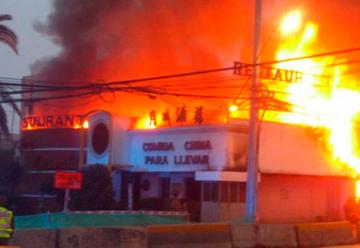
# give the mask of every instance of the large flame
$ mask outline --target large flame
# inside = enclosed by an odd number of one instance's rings
[[[349,166],[354,173],[360,173],[360,158],[359,154],[356,150],[357,146],[354,130],[354,125],[355,119],[360,111],[360,92],[354,89],[347,88],[343,87],[341,80],[341,73],[346,67],[326,67],[332,59],[327,58],[317,59],[307,59],[283,63],[277,65],[278,67],[283,68],[301,71],[305,74],[301,83],[290,83],[281,90],[286,92],[285,100],[293,105],[290,113],[284,113],[279,116],[280,121],[288,123],[303,124],[328,129],[327,143],[333,155],[336,160]],[[289,58],[306,56],[317,52],[315,50],[310,50],[311,46],[316,39],[318,27],[314,23],[308,22],[303,24],[301,11],[295,11],[285,17],[281,25],[281,31],[286,41],[279,48],[276,54],[276,59],[280,60]],[[330,75],[330,78],[320,77],[316,75]]]

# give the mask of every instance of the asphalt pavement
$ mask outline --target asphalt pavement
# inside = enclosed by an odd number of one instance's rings
[[[360,244],[356,244],[352,245],[347,245],[333,246],[324,246],[322,247],[333,248],[360,248]]]

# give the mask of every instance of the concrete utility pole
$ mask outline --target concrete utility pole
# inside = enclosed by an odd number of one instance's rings
[[[261,0],[255,0],[255,10],[254,33],[253,56],[253,65],[252,84],[251,88],[250,109],[249,131],[247,171],[247,177],[246,200],[246,220],[251,223],[256,222],[257,206],[257,184],[258,164],[257,143],[258,113],[258,96],[257,91],[258,85],[258,67],[254,65],[258,63],[258,49],[260,37],[261,19]]]

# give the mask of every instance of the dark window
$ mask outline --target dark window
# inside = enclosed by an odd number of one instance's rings
[[[201,197],[201,193],[200,182],[196,181],[195,180],[193,177],[186,177],[185,179],[184,177],[185,189],[185,196],[187,199],[188,200],[199,201]]]
[[[170,198],[170,178],[166,177],[165,178],[161,178],[161,194],[162,198]]]
[[[246,199],[246,184],[245,182],[241,182],[240,184],[239,182],[239,202],[241,203],[245,203]]]
[[[222,182],[220,183],[221,187],[220,191],[221,197],[221,202],[228,202],[228,193],[229,195],[228,189],[229,183],[225,182]]]
[[[93,148],[95,152],[96,153],[100,155],[101,154],[105,152],[108,146],[109,140],[109,132],[107,126],[103,123],[99,123],[94,127],[91,140]]]
[[[203,200],[206,201],[210,201],[211,197],[211,183],[207,182],[204,182],[203,185]]]
[[[212,182],[211,185],[211,201],[216,202],[220,201],[219,200],[219,183],[215,182]]]
[[[229,191],[230,195],[230,202],[237,202],[238,196],[237,198],[238,194],[238,189],[239,183],[237,183],[233,182],[229,184],[230,188],[229,190],[230,192]]]

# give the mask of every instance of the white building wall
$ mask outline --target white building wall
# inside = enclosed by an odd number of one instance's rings
[[[111,116],[108,112],[104,112],[100,111],[102,112],[96,112],[88,117],[89,127],[87,141],[88,139],[87,148],[87,164],[99,164],[108,165],[110,161],[110,157],[111,151],[109,145],[105,152],[101,154],[96,154],[92,146],[91,139],[92,141],[92,136],[94,128],[98,123],[102,123],[107,126],[107,127],[110,131],[112,126],[111,123]]]
[[[311,175],[334,175],[339,176],[346,175],[350,175],[351,170],[347,166],[334,160],[332,154],[322,136],[317,135],[317,130],[310,127],[276,123],[264,122],[261,127],[259,149],[259,169],[261,173],[282,174]]]
[[[346,199],[352,195],[354,187],[352,179],[344,177],[337,177],[301,176],[279,175],[266,175],[262,174],[258,189],[258,214],[260,222],[281,223],[309,222],[322,220],[326,221],[339,220],[343,219],[343,210]]]
[[[238,148],[234,146],[244,147],[239,145],[247,139],[245,134],[239,135],[242,130],[229,132],[232,127],[224,126],[195,126],[193,127],[167,128],[152,130],[136,130],[129,132],[130,148],[130,159],[129,164],[132,164],[134,170],[142,171],[175,172],[184,172],[210,170],[221,171],[230,166],[234,167],[237,163],[233,162],[234,156],[228,154]],[[145,151],[142,146],[146,143],[158,143],[161,142],[170,142],[174,145],[174,150],[169,150]],[[194,163],[186,164],[176,163],[174,159],[176,157],[178,161],[186,156],[196,156],[198,155],[208,157],[209,164],[198,164]],[[211,145],[211,149],[200,149],[186,150],[183,145],[188,141],[209,141]],[[167,162],[163,164],[150,163],[146,163],[147,156],[167,158]],[[238,141],[238,139],[244,139],[244,141]]]

